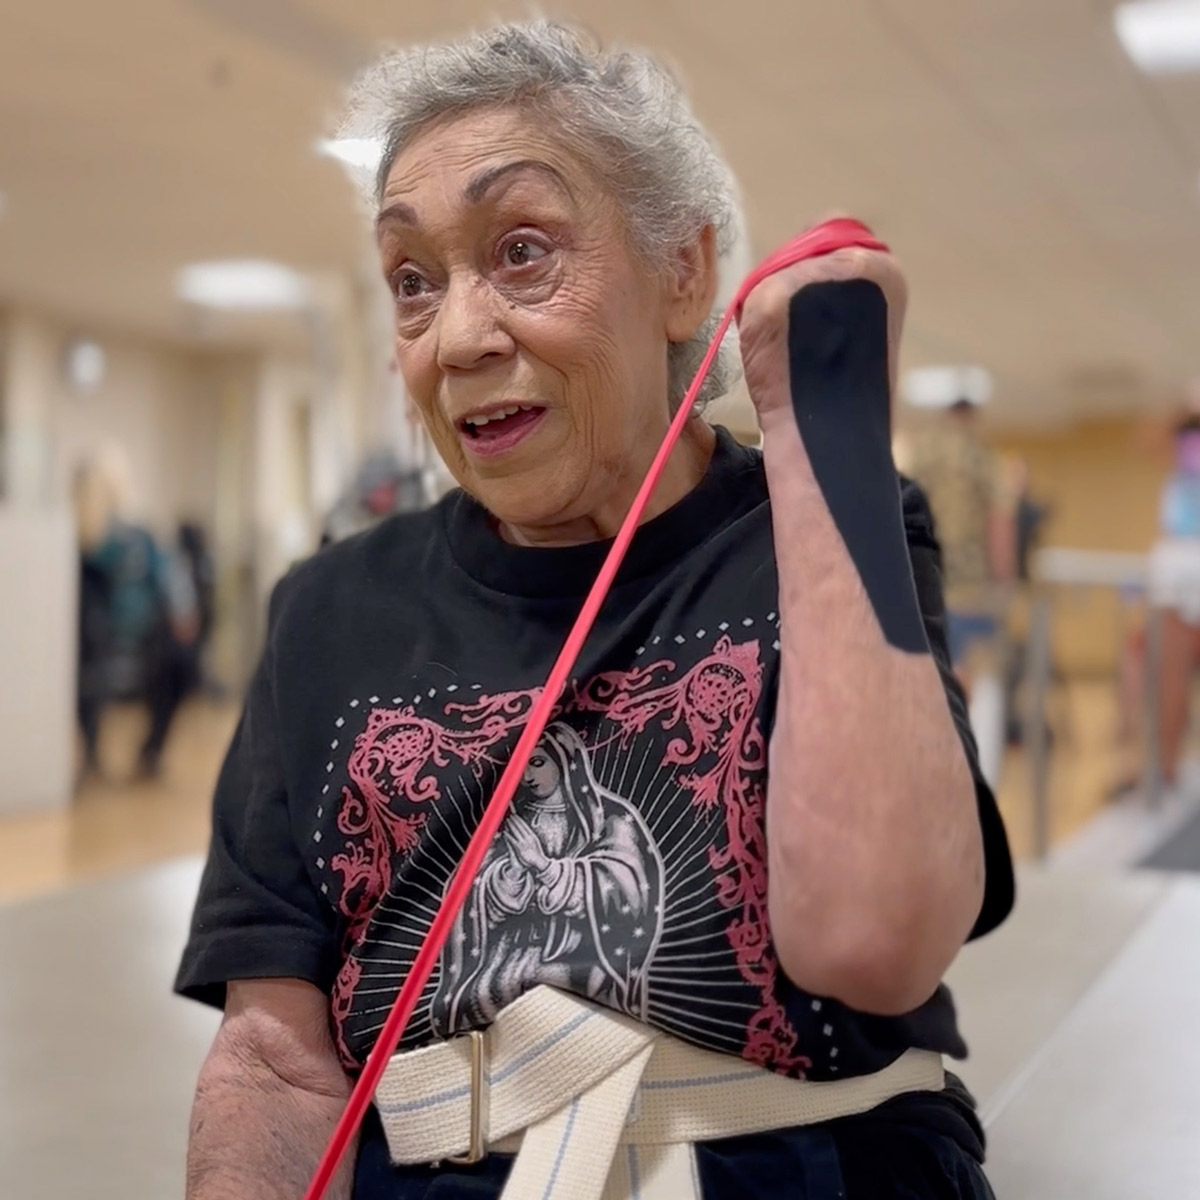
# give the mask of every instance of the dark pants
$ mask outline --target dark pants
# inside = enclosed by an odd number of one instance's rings
[[[197,667],[189,650],[165,632],[152,646],[148,658],[145,697],[150,717],[149,729],[141,753],[142,767],[152,771],[157,768],[170,729],[180,705],[194,687]]]
[[[89,770],[98,766],[98,749],[100,722],[108,697],[103,687],[91,678],[86,671],[81,673],[78,689],[78,717],[84,744],[84,767]]]
[[[115,656],[83,664],[80,673],[78,692],[78,714],[84,745],[86,768],[97,767],[100,726],[104,711],[113,700],[139,698],[145,702],[149,715],[148,731],[140,752],[140,767],[149,774],[156,771],[175,716],[182,702],[197,685],[199,666],[197,651],[178,642],[164,629],[148,637],[135,654],[126,654],[117,665]]]
[[[902,1117],[869,1115],[809,1128],[735,1138],[697,1146],[697,1166],[705,1200],[996,1200],[979,1164],[983,1146],[931,1123],[911,1123]],[[495,1155],[476,1168],[392,1167],[381,1131],[373,1115],[364,1131],[353,1195],[354,1200],[498,1200],[512,1160]]]

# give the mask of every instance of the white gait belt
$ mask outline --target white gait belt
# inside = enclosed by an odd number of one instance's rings
[[[702,1050],[637,1021],[541,985],[502,1010],[488,1030],[391,1057],[374,1096],[394,1163],[476,1162],[490,1151],[518,1153],[501,1200],[701,1200],[692,1145],[697,1142],[817,1123],[864,1112],[909,1091],[942,1091],[945,1077],[940,1054],[912,1049],[880,1073],[830,1082],[795,1081],[725,1054]]]

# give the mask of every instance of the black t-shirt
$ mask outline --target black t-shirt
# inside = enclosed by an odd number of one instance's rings
[[[779,667],[778,585],[763,459],[721,432],[710,469],[692,494],[641,528],[405,1037],[405,1048],[483,1025],[519,993],[543,982],[613,1007],[706,1048],[742,1056],[787,1075],[823,1080],[877,1071],[911,1046],[964,1055],[950,996],[943,987],[917,1012],[898,1018],[868,1016],[795,988],[778,967],[768,928],[764,806]],[[275,590],[265,653],[217,788],[211,849],[177,987],[184,994],[220,1005],[229,979],[299,976],[330,992],[334,1036],[348,1070],[364,1061],[608,545],[522,549],[502,542],[482,507],[460,492],[428,511],[398,517],[299,566]],[[987,887],[976,935],[1000,923],[1012,903],[1012,864],[994,800],[979,771],[963,699],[947,662],[937,549],[926,504],[915,486],[901,482],[906,531],[925,626],[974,775],[986,848]]]

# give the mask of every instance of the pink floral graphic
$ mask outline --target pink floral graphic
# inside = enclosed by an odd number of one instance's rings
[[[742,979],[759,994],[759,1007],[748,1019],[743,1054],[747,1059],[781,1072],[802,1076],[812,1062],[797,1050],[798,1036],[776,996],[779,968],[770,940],[766,898],[765,795],[766,742],[758,715],[765,673],[757,641],[738,644],[723,635],[705,658],[680,675],[675,662],[664,659],[633,670],[604,673],[569,689],[556,717],[587,714],[588,748],[593,754],[614,743],[627,750],[643,734],[662,742],[661,762],[700,813],[719,816],[722,832],[708,852],[714,900],[730,914],[724,931]],[[372,709],[350,753],[336,822],[344,843],[329,862],[342,881],[338,904],[346,923],[345,961],[335,986],[333,1014],[340,1049],[348,1067],[356,1065],[344,1034],[364,968],[357,951],[379,904],[388,894],[397,871],[419,843],[432,804],[442,800],[442,784],[453,776],[455,765],[481,779],[487,766],[502,768],[513,735],[521,728],[538,693],[532,690],[486,696],[470,703],[448,703],[440,715],[447,723],[417,714],[414,707]]]
[[[530,691],[483,698],[473,706],[453,705],[447,710],[461,712],[465,730],[454,730],[417,714],[411,706],[400,709],[376,708],[369,713],[365,730],[357,737],[346,768],[351,783],[343,788],[337,821],[338,831],[346,837],[345,850],[331,858],[331,867],[343,877],[339,908],[348,922],[349,943],[357,943],[377,905],[391,886],[394,863],[414,850],[426,819],[420,808],[442,797],[436,772],[456,760],[479,773],[484,763],[495,761],[488,752],[521,724],[538,692]]]

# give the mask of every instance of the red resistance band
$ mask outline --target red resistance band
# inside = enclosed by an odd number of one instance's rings
[[[812,228],[771,255],[746,277],[721,320],[707,352],[548,677],[491,800],[452,877],[444,899],[371,1052],[305,1196],[305,1200],[323,1200],[326,1191],[358,1129],[383,1074],[428,981],[491,844],[500,829],[530,759],[546,727],[640,523],[646,507],[672,451],[693,412],[696,395],[715,358],[724,337],[751,290],[766,277],[796,263],[853,247],[888,251],[864,224],[849,218],[838,218]]]

